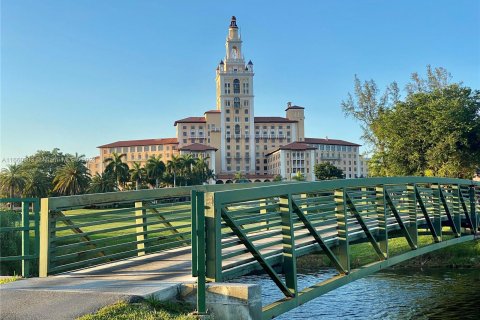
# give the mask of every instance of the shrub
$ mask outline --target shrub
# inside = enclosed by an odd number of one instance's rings
[[[8,231],[0,233],[0,255],[3,257],[21,255],[21,232],[17,231]],[[0,211],[0,227],[15,227],[20,226],[21,219],[21,215],[17,212],[9,210],[7,211]],[[21,273],[21,261],[7,261],[0,263],[0,275],[15,275]]]

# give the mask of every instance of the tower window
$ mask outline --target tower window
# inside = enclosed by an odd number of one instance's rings
[[[240,92],[240,83],[239,79],[234,79],[233,84],[233,93],[235,94],[239,94]]]
[[[234,108],[240,108],[240,98],[238,97],[234,97]]]
[[[240,134],[240,125],[236,124],[238,125],[235,125],[235,134]]]

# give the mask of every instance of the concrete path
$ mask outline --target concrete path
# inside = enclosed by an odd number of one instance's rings
[[[74,319],[82,315],[95,312],[102,307],[122,300],[129,301],[134,301],[152,294],[163,300],[174,298],[178,294],[181,284],[195,282],[195,278],[191,278],[191,258],[190,247],[171,250],[142,257],[138,257],[50,277],[46,278],[33,278],[0,285],[0,318],[6,320],[14,319],[18,320],[23,319],[53,320]]]

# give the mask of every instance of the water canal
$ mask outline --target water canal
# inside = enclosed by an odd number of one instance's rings
[[[480,269],[431,269],[427,270],[397,269],[380,272],[344,286],[278,317],[277,319],[390,319],[480,319]],[[263,305],[279,299],[282,295],[273,282],[265,275],[253,275],[246,277],[245,282],[262,284]],[[325,270],[318,273],[300,275],[298,281],[299,290],[329,277],[334,274],[334,270]]]

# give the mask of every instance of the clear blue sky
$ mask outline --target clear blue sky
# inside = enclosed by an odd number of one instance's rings
[[[244,42],[243,52],[247,61],[251,59],[255,66],[255,111],[257,116],[284,116],[285,104],[289,101],[306,108],[306,135],[310,137],[331,137],[361,143],[359,125],[350,119],[345,119],[340,108],[340,103],[352,89],[354,73],[362,79],[374,79],[382,88],[395,79],[403,87],[412,71],[424,72],[426,64],[445,67],[453,74],[453,80],[480,89],[480,1],[332,1],[120,1],[116,0],[50,1],[2,0],[1,13],[1,159],[29,155],[40,149],[47,150],[57,147],[66,152],[78,152],[90,157],[98,154],[96,146],[120,140],[169,137],[175,136],[174,120],[190,116],[199,116],[215,106],[215,67],[225,54],[224,44],[230,17],[236,14]]]

